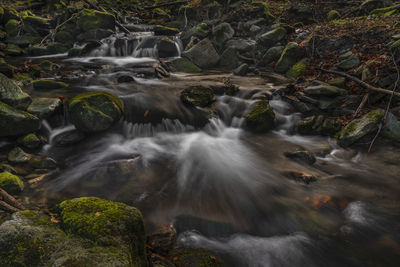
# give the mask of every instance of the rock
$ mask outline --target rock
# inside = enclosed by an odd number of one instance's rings
[[[27,110],[30,113],[36,116],[41,119],[46,119],[56,114],[62,110],[63,104],[60,98],[33,98],[32,101]]]
[[[240,52],[249,52],[255,49],[256,43],[256,41],[252,40],[236,39],[238,40],[230,40],[226,43],[226,47],[231,47],[235,49]]]
[[[40,67],[43,71],[47,71],[49,72],[53,70],[54,65],[51,61],[47,60],[44,60],[40,62]]]
[[[275,66],[274,70],[279,73],[285,73],[303,56],[304,52],[302,48],[296,43],[292,42],[289,42],[286,46],[279,59]]]
[[[211,42],[208,38],[206,38],[201,41],[191,48],[183,53],[183,57],[185,57],[199,67],[203,69],[215,66],[219,61],[220,57]]]
[[[33,156],[29,161],[29,166],[35,169],[56,169],[57,167],[57,162],[53,159],[49,157],[43,157]]]
[[[69,106],[69,112],[71,121],[78,130],[85,132],[98,132],[106,130],[119,120],[124,112],[123,102],[118,97],[106,92],[91,92],[78,95],[71,100]]]
[[[246,76],[249,71],[249,65],[245,63],[244,63],[237,68],[233,70],[234,75],[241,76]]]
[[[16,36],[7,38],[7,42],[24,48],[36,43],[39,43],[41,40],[41,38],[36,36],[27,35],[23,35],[21,36]]]
[[[202,71],[202,70],[186,58],[176,58],[166,63],[171,72],[176,72],[194,73],[198,73]]]
[[[8,161],[12,163],[27,163],[32,157],[32,155],[27,153],[20,148],[19,147],[15,147],[14,149],[9,152],[8,157]]]
[[[162,38],[157,44],[157,49],[159,58],[162,58],[175,57],[179,56],[179,52],[177,49],[177,47],[174,41],[168,38]]]
[[[16,174],[16,170],[10,165],[5,163],[1,163],[3,164],[0,164],[0,172],[8,172],[14,174]]]
[[[311,135],[315,133],[314,125],[315,123],[316,118],[315,116],[312,116],[305,118],[302,120],[301,119],[297,125],[297,131],[299,134],[306,135]]]
[[[34,89],[37,90],[49,90],[62,89],[68,87],[68,84],[60,81],[50,80],[34,80],[32,84]]]
[[[215,101],[215,99],[213,91],[211,88],[202,86],[193,86],[183,90],[181,93],[180,98],[182,102],[188,105],[194,106],[205,107],[209,105]]]
[[[147,235],[147,241],[146,243],[152,247],[152,251],[157,254],[166,255],[172,250],[175,245],[177,236],[176,230],[174,229],[173,225],[169,224],[160,227]]]
[[[293,65],[286,74],[288,76],[295,79],[304,74],[306,70],[307,65],[307,61],[305,60],[306,59],[302,60]]]
[[[221,55],[220,61],[219,64],[221,67],[229,69],[233,69],[237,67],[239,61],[237,56],[237,52],[235,48],[231,47],[229,47],[225,49]]]
[[[229,23],[224,22],[219,24],[213,28],[212,37],[212,42],[216,47],[221,48],[224,44],[227,41],[233,37],[235,33],[234,29],[233,29]]]
[[[4,51],[7,56],[20,56],[24,54],[24,52],[19,46],[12,44],[9,43]]]
[[[287,33],[286,29],[282,27],[280,27],[268,32],[261,35],[259,39],[260,43],[266,47],[271,47],[285,38]]]
[[[63,30],[62,31],[58,31],[55,35],[55,40],[56,42],[65,43],[70,43],[74,41],[74,37],[70,32]],[[96,31],[95,29],[94,31]]]
[[[316,161],[316,159],[312,152],[306,151],[297,151],[295,152],[285,152],[284,154],[286,157],[291,159],[297,161],[309,164],[310,165],[314,164]]]
[[[39,129],[40,125],[40,120],[35,116],[31,114],[14,108],[4,103],[0,102],[0,137],[7,136],[17,136],[25,134],[34,132]]]
[[[121,75],[123,76],[119,76],[117,80],[118,83],[128,83],[135,82],[135,80],[132,76],[128,75]]]
[[[28,134],[19,138],[17,141],[17,143],[24,146],[24,147],[32,149],[40,147],[41,141],[37,136],[37,135],[33,133],[29,133],[31,134]]]
[[[316,177],[310,174],[308,174],[300,172],[291,171],[286,173],[285,173],[288,178],[297,182],[302,182],[305,184],[309,184],[317,181]]]
[[[392,0],[366,0],[361,4],[360,9],[361,13],[366,15],[370,13],[373,10],[378,8],[382,8],[390,6],[392,4]]]
[[[344,89],[339,88],[319,81],[314,81],[312,84],[304,89],[304,92],[306,95],[318,97],[331,97],[343,95],[347,95],[347,91]]]
[[[291,18],[296,22],[301,22],[307,24],[313,23],[314,21],[313,16],[314,18],[312,7],[306,5],[302,5],[294,4],[290,6],[288,10],[289,13]]]
[[[0,175],[0,187],[10,194],[17,194],[23,191],[24,187],[24,186],[21,180],[18,176],[14,175],[9,172],[5,171],[7,172],[1,172]]]
[[[3,58],[0,58],[0,73],[1,73],[10,78],[12,78],[14,73],[14,67],[6,62]],[[1,88],[0,90],[0,95],[1,93]],[[0,81],[1,83],[1,79],[0,77]]]
[[[202,39],[203,38],[207,36],[209,30],[209,26],[207,23],[203,22],[193,27],[184,33],[181,39],[185,44],[189,43],[193,36],[194,37],[198,37]]]
[[[29,105],[32,101],[30,96],[24,92],[22,90],[14,81],[8,78],[4,75],[0,73],[0,101],[1,101],[11,106],[16,108],[25,110]]]
[[[323,122],[318,128],[317,130],[319,134],[327,136],[335,136],[338,131],[340,130],[341,126],[340,124],[336,122],[334,118],[326,118]]]
[[[59,205],[60,214],[63,227],[68,233],[74,233],[102,245],[115,245],[113,246],[123,245],[128,246],[131,258],[135,266],[147,266],[146,259],[145,237],[143,217],[140,211],[133,207],[121,203],[108,201],[93,197],[83,197],[70,200],[64,201]]]
[[[19,22],[17,20],[13,19],[10,19],[5,25],[5,30],[8,36],[16,36],[18,34]]]
[[[81,34],[80,34],[77,36],[76,37],[77,40],[82,42],[93,41],[99,41],[110,36],[110,35],[114,34],[114,31],[109,29],[94,29]],[[59,41],[60,37],[62,37],[62,39],[66,39],[68,36],[68,31],[64,36],[59,36],[59,38],[58,40],[56,35],[56,40]],[[72,41],[75,39],[73,38],[69,40]]]
[[[340,18],[340,13],[336,10],[332,10],[328,13],[327,20],[330,21],[335,20]]]
[[[400,142],[400,122],[396,116],[389,112],[386,119],[385,124],[385,126],[383,130],[383,135],[387,138],[391,139],[395,141]]]
[[[280,56],[284,49],[284,47],[282,46],[275,46],[270,48],[269,48],[264,55],[262,59],[262,63],[265,65],[267,65],[278,60],[279,60]]]
[[[275,113],[266,100],[261,100],[263,101],[258,102],[246,118],[246,124],[249,129],[255,132],[259,133],[266,132],[270,130],[274,127]]]
[[[175,28],[174,28],[158,25],[153,29],[155,35],[160,35],[173,36],[179,33],[179,29]]]
[[[77,24],[79,28],[86,32],[91,30],[100,29],[107,29],[114,30],[115,28],[115,17],[111,13],[96,11],[98,10],[85,9],[80,12],[77,20]]]
[[[54,137],[53,142],[56,146],[67,146],[73,144],[75,144],[81,141],[85,138],[85,134],[82,132],[75,129],[69,131],[67,131],[60,134]]]
[[[224,266],[223,262],[218,258],[214,255],[207,251],[202,249],[183,248],[179,248],[174,250],[170,253],[170,259],[176,266],[185,267],[200,267],[204,266],[211,267],[215,267]]]
[[[341,77],[337,78],[334,78],[329,80],[327,83],[330,85],[338,87],[343,88],[345,87],[345,83],[346,79]]]
[[[354,120],[345,127],[342,130],[338,135],[338,144],[343,147],[347,147],[353,144],[365,136],[374,132],[378,129],[379,124],[384,116],[384,112],[381,110],[373,110],[362,117],[362,118]]]
[[[359,66],[360,62],[359,58],[355,56],[351,57],[342,61],[337,64],[337,67],[343,70],[349,70],[355,68]]]

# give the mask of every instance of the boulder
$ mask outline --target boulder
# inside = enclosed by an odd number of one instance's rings
[[[238,39],[234,39],[236,40],[231,40],[227,41],[226,46],[227,47],[231,47],[235,49],[240,52],[248,52],[254,50],[254,49],[256,45],[256,41],[252,40]]]
[[[296,22],[301,22],[306,24],[313,23],[314,21],[313,16],[314,18],[313,10],[311,6],[304,5],[298,4],[294,4],[289,7],[288,12],[290,16],[290,18]]]
[[[187,88],[182,91],[180,97],[182,102],[188,105],[193,106],[205,107],[209,105],[216,100],[212,89],[208,87],[200,86],[193,86],[188,88]]]
[[[0,173],[0,188],[4,189],[6,191],[11,194],[17,194],[23,191],[24,187],[23,183],[19,177],[9,172],[5,171]]]
[[[303,59],[304,60],[302,60],[298,62],[290,68],[286,74],[288,76],[295,79],[304,74],[306,70],[307,65],[307,61]]]
[[[11,106],[16,108],[25,110],[30,104],[32,100],[30,96],[24,92],[22,90],[14,81],[8,78],[4,75],[0,73],[0,101],[1,101]]]
[[[395,141],[400,142],[400,122],[398,118],[393,114],[389,112],[386,119],[385,123],[385,127],[383,130],[383,135],[387,138],[391,139]]]
[[[166,38],[161,39],[157,44],[157,49],[159,58],[162,58],[175,57],[179,56],[179,51],[178,51],[176,43],[172,40],[166,37]]]
[[[217,257],[211,253],[207,251],[202,249],[184,248],[180,248],[173,250],[170,254],[170,259],[176,266],[185,267],[199,267],[203,266],[214,267],[220,267],[224,266],[223,262]]]
[[[85,138],[85,134],[78,130],[74,129],[72,130],[63,132],[56,136],[54,138],[52,142],[54,145],[62,147],[63,146],[68,146],[72,144],[75,144],[81,141]]]
[[[267,100],[263,100],[259,102],[258,102],[246,118],[246,124],[248,128],[252,131],[259,133],[266,132],[270,130],[274,127],[275,114],[273,110],[270,106],[268,101]]]
[[[275,46],[270,48],[269,48],[264,55],[262,59],[262,63],[265,65],[267,65],[278,60],[279,60],[280,56],[284,49],[284,47],[282,46]]]
[[[273,46],[285,38],[287,33],[286,29],[282,27],[280,27],[268,32],[261,35],[259,40],[261,44],[268,48]]]
[[[284,153],[285,157],[286,157],[295,161],[302,162],[300,163],[305,163],[311,165],[315,163],[316,161],[316,159],[312,152],[306,151],[296,151],[294,152],[286,152]]]
[[[166,63],[171,72],[176,72],[197,73],[198,73],[202,71],[201,69],[186,58],[176,58]]]
[[[30,154],[25,152],[25,151],[18,147],[13,148],[8,154],[8,161],[12,163],[26,163],[34,156]]]
[[[80,13],[77,20],[77,25],[78,23],[79,28],[85,32],[92,30],[99,29],[107,29],[114,30],[116,21],[114,16],[110,13],[97,11],[98,10],[85,9],[80,12]]]
[[[215,46],[219,48],[221,48],[224,44],[227,41],[233,37],[235,33],[234,29],[233,29],[229,23],[224,22],[219,24],[213,28],[212,37],[212,41]]]
[[[69,113],[71,121],[78,130],[85,132],[100,132],[108,129],[121,118],[124,112],[123,102],[118,97],[106,92],[91,92],[78,95],[71,100],[69,104]]]
[[[279,59],[275,66],[274,70],[279,73],[285,73],[290,70],[291,67],[297,62],[301,59],[304,53],[303,49],[296,43],[294,42],[289,42],[286,46]]]
[[[14,67],[6,62],[3,58],[0,58],[0,73],[5,75],[6,76],[10,78],[12,78],[14,73]]]
[[[27,110],[30,113],[36,116],[41,119],[46,119],[54,115],[60,111],[62,110],[63,104],[60,98],[33,98],[32,101]]]
[[[7,56],[20,56],[24,54],[24,50],[19,47],[19,46],[9,43],[5,49],[4,51]]]
[[[381,110],[373,110],[362,117],[358,119],[356,119],[351,122],[345,127],[342,130],[338,135],[337,141],[339,145],[343,147],[347,147],[353,144],[365,136],[374,132],[378,129],[380,123],[385,113]]]
[[[220,57],[210,40],[207,38],[201,41],[188,50],[183,53],[183,57],[185,57],[199,67],[203,69],[215,66],[219,61]]]
[[[347,95],[347,91],[344,89],[336,87],[337,86],[330,85],[326,83],[318,81],[313,81],[313,83],[309,86],[304,89],[304,93],[309,96],[318,97],[333,97],[343,95]]]
[[[34,132],[38,130],[40,126],[40,120],[35,116],[27,112],[22,111],[14,108],[0,101],[0,137],[7,136],[17,136]]]
[[[32,133],[28,134],[19,138],[17,141],[17,143],[27,148],[33,149],[39,147],[41,143],[41,141],[36,134]]]
[[[241,76],[246,76],[249,71],[249,65],[245,63],[241,64],[240,66],[233,70],[234,75]]]
[[[35,90],[51,90],[60,89],[68,87],[68,84],[60,81],[51,80],[47,80],[43,79],[44,80],[37,80],[33,81],[32,85]]]
[[[237,53],[236,49],[232,47],[229,47],[225,49],[221,55],[221,56],[219,64],[222,67],[229,69],[233,69],[233,68],[237,67],[238,63],[239,59],[238,61]]]
[[[45,157],[33,156],[29,161],[29,166],[35,169],[56,169],[57,167],[57,162],[53,159],[49,157]]]
[[[155,35],[160,35],[173,36],[179,33],[179,29],[175,28],[168,27],[166,26],[156,25],[153,30]]]
[[[328,13],[327,20],[330,21],[335,20],[340,18],[340,13],[336,10],[332,10]]]
[[[209,25],[206,23],[205,22],[198,24],[198,25],[191,28],[189,30],[185,32],[181,38],[181,39],[185,44],[189,43],[193,36],[194,37],[202,38],[206,37],[209,31]]]
[[[18,20],[12,19],[5,24],[5,30],[8,36],[16,36],[18,33],[18,28],[19,24]]]

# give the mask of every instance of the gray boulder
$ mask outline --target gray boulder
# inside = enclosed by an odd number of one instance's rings
[[[215,66],[219,61],[220,57],[216,50],[215,49],[211,41],[207,38],[201,41],[191,48],[183,53],[183,57],[185,57],[199,67],[203,69],[205,68],[209,68]]]
[[[40,126],[40,120],[35,116],[27,112],[16,109],[0,101],[0,137],[7,136],[17,136],[26,134],[37,131]]]
[[[277,43],[284,39],[287,33],[286,29],[282,27],[280,27],[268,32],[261,35],[259,40],[261,44],[262,44],[266,47],[271,47]]]
[[[22,90],[14,81],[8,78],[4,75],[0,73],[0,101],[1,101],[13,107],[20,109],[26,109],[32,101],[30,96],[24,92]]]
[[[229,23],[224,22],[224,23],[219,24],[213,28],[212,39],[213,44],[217,47],[220,48],[222,47],[225,42],[233,37],[235,33],[234,29],[233,29]]]
[[[285,73],[290,70],[290,68],[300,60],[303,56],[304,55],[304,51],[297,43],[293,42],[289,42],[286,46],[279,59],[275,66],[274,70],[279,73]]]

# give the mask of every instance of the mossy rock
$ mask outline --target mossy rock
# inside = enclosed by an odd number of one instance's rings
[[[20,56],[24,54],[25,53],[24,50],[17,45],[16,45],[9,43],[5,49],[4,51],[7,56]]]
[[[68,87],[68,84],[60,81],[50,80],[34,80],[32,84],[34,89],[37,90],[44,90],[48,91],[49,90],[62,89]]]
[[[5,171],[7,172],[4,172],[0,173],[0,188],[4,189],[6,191],[11,194],[17,194],[23,191],[24,187],[24,186],[21,180],[18,176],[12,174],[12,173]]]
[[[64,43],[72,43],[74,42],[74,38],[70,32],[66,31],[60,31],[55,34],[55,39],[57,42]]]
[[[174,72],[197,73],[198,73],[202,71],[202,70],[186,58],[175,58],[167,63],[168,67]]]
[[[14,174],[16,174],[16,170],[10,165],[5,163],[1,163],[3,164],[0,164],[0,172],[8,172]]]
[[[278,61],[275,66],[274,70],[279,73],[285,73],[290,70],[291,67],[300,59],[301,59],[304,53],[303,49],[296,43],[294,42],[289,42],[286,46],[281,55]]]
[[[347,91],[344,89],[318,81],[314,81],[312,84],[304,89],[304,93],[309,96],[318,97],[332,97],[344,95],[347,95]]]
[[[346,79],[341,77],[337,78],[334,78],[329,80],[327,83],[330,85],[338,87],[343,88],[345,87],[345,83]]]
[[[261,35],[259,41],[266,47],[271,47],[285,38],[287,33],[286,29],[284,27],[280,27],[268,32]]]
[[[77,23],[80,29],[81,29],[86,32],[91,30],[98,29],[109,29],[114,30],[116,21],[114,16],[110,13],[97,11],[98,10],[84,9],[85,10],[81,11],[78,17]]]
[[[54,64],[50,61],[48,60],[44,60],[40,62],[40,66],[42,70],[47,71],[52,71],[53,69]]]
[[[224,22],[217,25],[213,28],[212,37],[212,41],[215,46],[219,48],[221,48],[225,42],[232,38],[234,36],[235,32],[231,25],[228,23]]]
[[[8,154],[8,161],[12,163],[26,163],[34,156],[30,154],[25,152],[25,151],[18,147],[13,148]]]
[[[17,20],[13,19],[10,19],[5,25],[5,29],[6,33],[10,36],[16,36],[18,34],[19,22]]]
[[[237,67],[239,63],[238,56],[237,58],[237,53],[236,49],[232,47],[229,47],[225,49],[221,55],[220,61],[219,64],[221,67],[229,69],[233,69]]]
[[[215,66],[219,61],[220,57],[218,53],[212,43],[208,38],[206,38],[201,41],[188,50],[183,53],[183,57],[187,58],[188,59],[192,62],[199,67],[203,69],[209,68]]]
[[[220,267],[224,266],[223,262],[217,257],[211,253],[206,250],[202,249],[183,248],[179,248],[174,250],[170,254],[170,259],[176,266],[181,267]]]
[[[340,18],[340,13],[336,10],[332,10],[328,13],[327,20],[330,21],[335,20]]]
[[[53,159],[49,157],[45,157],[33,156],[29,161],[29,166],[35,169],[56,169],[57,167],[57,162]]]
[[[13,107],[20,109],[25,109],[29,106],[32,101],[31,97],[29,95],[22,91],[22,90],[15,82],[4,75],[0,73],[0,101],[1,101]]]
[[[59,206],[60,214],[63,227],[67,233],[75,234],[79,236],[87,238],[94,241],[98,244],[120,246],[124,245],[129,247],[133,262],[138,266],[146,266],[146,257],[144,223],[140,211],[133,207],[121,203],[109,201],[94,197],[83,197],[62,202]]]
[[[297,131],[299,134],[306,135],[310,135],[315,133],[313,126],[314,126],[316,117],[315,116],[311,116],[303,119],[298,122],[297,127]]]
[[[175,28],[168,27],[159,25],[157,25],[153,30],[155,35],[160,35],[173,36],[179,33],[179,29]]]
[[[181,38],[184,43],[188,43],[192,37],[197,37],[202,38],[206,37],[210,29],[210,26],[205,22],[203,22],[199,24],[198,25],[191,28],[183,34],[182,38]]]
[[[304,74],[306,70],[307,65],[306,60],[301,60],[291,67],[289,71],[285,74],[288,76],[295,79]]]
[[[49,22],[50,20],[48,19],[36,16],[32,16],[26,15],[28,16],[22,16],[22,21],[23,19],[24,24],[28,24],[32,26],[33,27],[48,27],[50,26]]]
[[[273,110],[270,106],[267,100],[263,100],[259,102],[258,102],[246,118],[246,124],[248,128],[252,131],[259,133],[266,132],[270,130],[274,127],[275,114]]]
[[[194,106],[205,107],[209,105],[216,100],[212,89],[208,87],[200,86],[193,86],[188,88],[187,88],[182,91],[180,97],[182,102],[188,105]]]
[[[34,132],[39,129],[40,125],[40,120],[35,116],[27,112],[22,111],[14,108],[0,101],[0,136],[17,136],[29,133]]]
[[[382,119],[385,113],[381,110],[377,109],[370,112],[363,116],[362,118],[354,120],[345,127],[342,130],[338,135],[337,140],[339,145],[343,147],[347,147],[353,144],[365,136],[371,134],[377,130]]]
[[[32,133],[26,135],[21,137],[17,140],[18,144],[23,145],[24,147],[32,149],[40,147],[41,141],[36,134]]]
[[[276,46],[269,48],[264,55],[262,59],[262,63],[265,65],[269,65],[268,64],[276,61],[279,60],[280,56],[284,49],[284,47],[282,46]]]
[[[86,132],[100,132],[109,129],[115,122],[119,121],[124,111],[123,103],[118,97],[106,92],[91,92],[78,95],[72,99],[69,105],[69,112],[71,121],[77,129]]]

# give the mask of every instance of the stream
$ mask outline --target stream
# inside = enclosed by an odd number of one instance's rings
[[[239,77],[219,71],[196,74],[172,73],[170,77],[159,79],[153,73],[159,62],[154,45],[159,38],[145,31],[128,37],[116,35],[103,40],[102,45],[91,52],[87,57],[69,58],[64,54],[45,57],[60,65],[64,75],[60,78],[71,84],[67,89],[40,92],[25,88],[33,96],[56,97],[60,95],[70,97],[82,92],[95,91],[108,91],[120,97],[126,106],[124,119],[107,132],[89,137],[78,143],[60,147],[54,141],[58,135],[73,131],[75,127],[69,124],[54,129],[43,121],[43,130],[47,132],[50,142],[40,153],[44,156],[51,156],[60,163],[60,169],[45,180],[43,184],[24,193],[36,202],[50,205],[67,198],[83,196],[96,196],[133,205],[142,211],[148,231],[168,223],[173,223],[178,233],[178,245],[185,247],[206,248],[220,256],[231,266],[398,266],[400,254],[400,194],[400,149],[383,143],[376,146],[373,153],[339,148],[331,138],[297,135],[294,131],[295,123],[302,115],[294,112],[292,107],[272,92],[284,86],[283,81],[271,73],[262,73],[258,76]],[[189,108],[180,102],[180,90],[192,85],[219,85],[226,76],[241,90],[233,96],[218,95],[211,109]],[[273,132],[257,135],[244,129],[244,117],[262,96],[272,96],[270,104],[276,113],[276,126]],[[316,154],[316,164],[310,165],[288,159],[283,153],[306,149]],[[318,181],[308,184],[289,179],[286,174],[291,171],[313,175]],[[182,45],[176,39],[176,52],[179,57]],[[34,63],[42,58],[30,58]]]

